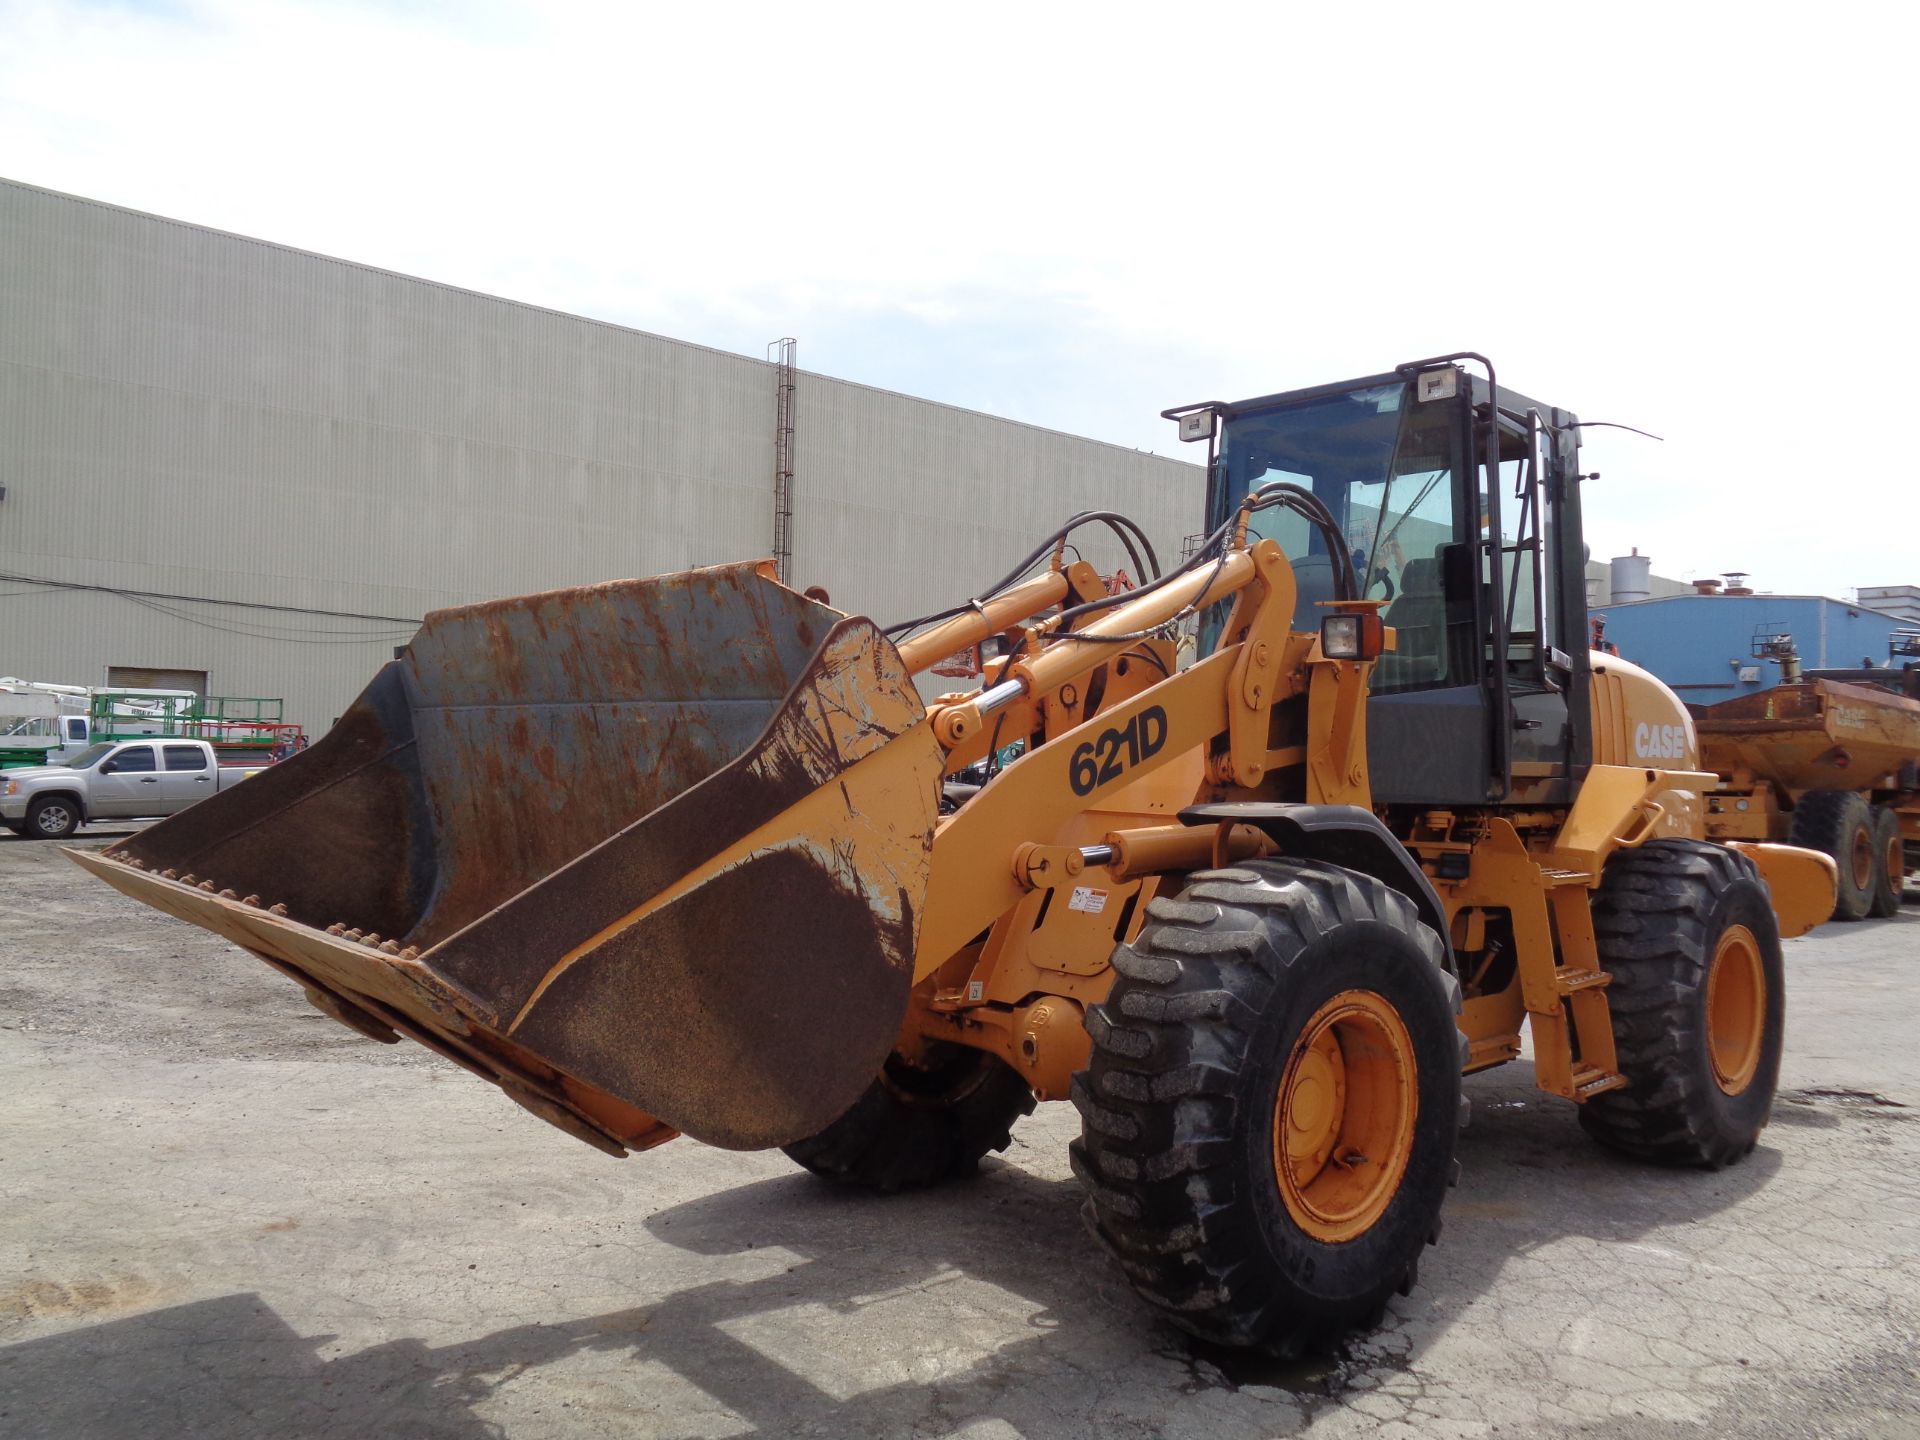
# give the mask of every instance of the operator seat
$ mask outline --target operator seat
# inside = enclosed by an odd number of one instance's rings
[[[1397,649],[1381,655],[1376,663],[1374,683],[1378,689],[1402,689],[1436,682],[1446,677],[1446,608],[1441,563],[1438,557],[1409,560],[1401,573],[1399,595],[1384,612],[1383,623],[1397,631]]]

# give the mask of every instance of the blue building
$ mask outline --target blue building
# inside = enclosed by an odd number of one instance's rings
[[[1675,689],[1689,705],[1707,705],[1781,683],[1781,664],[1765,657],[1765,642],[1789,635],[1804,668],[1859,667],[1864,659],[1878,666],[1888,663],[1890,634],[1911,625],[1888,613],[1820,596],[1690,593],[1596,607],[1590,613],[1605,620],[1605,637],[1623,657],[1646,668]]]

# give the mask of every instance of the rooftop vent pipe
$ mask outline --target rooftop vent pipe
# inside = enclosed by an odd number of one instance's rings
[[[1616,604],[1647,600],[1650,596],[1650,558],[1640,555],[1636,546],[1629,556],[1613,558],[1610,562],[1610,586],[1612,603]]]

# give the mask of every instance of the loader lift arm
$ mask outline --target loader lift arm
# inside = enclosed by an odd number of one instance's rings
[[[1270,541],[1246,547],[1244,520],[1179,572],[1120,597],[1087,599],[1030,628],[1030,646],[987,691],[922,710],[907,668],[1100,587],[1088,567],[1060,563],[896,649],[866,620],[841,618],[743,565],[439,612],[322,743],[245,786],[102,852],[70,852],[115,887],[222,934],[294,978],[322,1010],[372,1036],[409,1035],[498,1084],[516,1101],[606,1150],[640,1149],[680,1132],[739,1149],[784,1144],[818,1130],[848,1105],[894,1044],[911,989],[1029,891],[1011,853],[1115,790],[1108,767],[1133,779],[1210,752],[1210,772],[1262,774],[1265,709],[1304,652],[1285,632],[1293,597],[1285,558]],[[1130,695],[1117,683],[1093,721],[1078,721],[1062,693],[1183,614],[1236,596],[1236,641],[1192,669]],[[1074,746],[1040,745],[936,830],[937,781],[979,753],[998,711],[1030,732],[1039,711],[1133,738],[1131,752],[1074,758]],[[761,620],[745,637],[764,677],[757,696],[717,711],[709,695],[667,714],[659,694],[699,690],[686,658],[746,616]],[[539,780],[597,767],[631,776],[624,812]],[[752,703],[769,717],[749,745],[714,735]],[[634,632],[660,637],[650,669],[612,663]],[[582,699],[571,674],[587,666],[602,671],[603,693]],[[344,849],[316,867],[307,846],[337,836]],[[358,832],[379,815],[392,817],[374,846]],[[499,656],[481,694],[476,655]],[[505,764],[527,749],[558,763]],[[780,913],[806,918],[798,927],[765,923]],[[654,748],[620,743],[641,728]]]

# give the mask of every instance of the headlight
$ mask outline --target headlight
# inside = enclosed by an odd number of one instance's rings
[[[18,793],[18,782],[9,780],[5,783],[4,791],[0,791],[6,795],[13,795]]]

